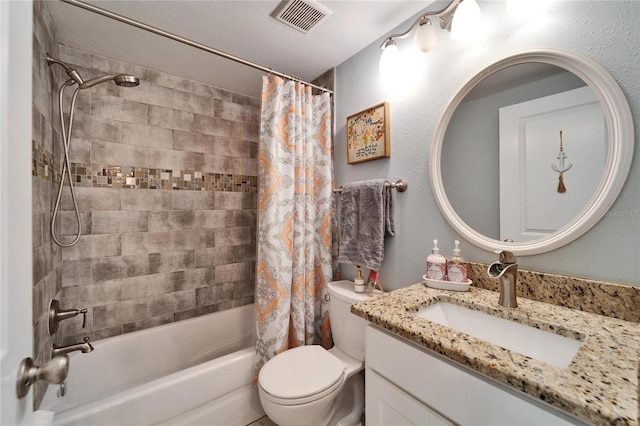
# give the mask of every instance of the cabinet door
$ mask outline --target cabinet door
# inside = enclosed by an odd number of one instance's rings
[[[453,424],[426,405],[420,402],[373,371],[367,368],[366,373],[366,421],[368,426],[382,425],[407,426],[444,426]]]
[[[541,401],[489,378],[433,352],[397,337],[372,325],[368,325],[366,337],[366,393],[377,391],[369,383],[370,371],[377,374],[420,403],[425,404],[460,425],[523,426],[561,426],[586,424],[580,420],[553,407],[544,405]],[[395,425],[395,422],[372,423],[372,424]],[[369,399],[367,398],[367,416],[369,416]],[[405,411],[390,405],[404,415]],[[373,399],[372,404],[378,404]]]

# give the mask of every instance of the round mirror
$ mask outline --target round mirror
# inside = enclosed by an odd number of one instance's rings
[[[579,237],[604,216],[623,187],[631,165],[634,141],[632,116],[624,95],[612,77],[598,64],[587,58],[556,50],[531,50],[507,57],[487,67],[471,79],[454,97],[446,109],[437,127],[431,151],[431,183],[437,203],[450,225],[471,243],[488,250],[509,250],[519,255],[532,255],[556,249]]]

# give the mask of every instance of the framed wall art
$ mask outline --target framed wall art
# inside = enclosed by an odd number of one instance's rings
[[[386,157],[390,157],[390,136],[389,107],[387,102],[384,102],[347,117],[347,160],[348,164],[354,164]]]

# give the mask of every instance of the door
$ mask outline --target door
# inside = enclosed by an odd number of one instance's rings
[[[604,172],[608,148],[606,123],[603,109],[591,88],[587,86],[501,108],[500,114],[500,240],[511,239],[517,242],[543,237],[563,227],[578,215],[591,199],[599,185]]]
[[[0,1],[0,311],[0,358],[1,364],[0,425],[33,424],[32,411],[33,404],[32,393],[19,401],[16,396],[16,373],[20,362],[23,358],[32,356],[32,327],[31,323],[32,307],[32,232],[31,181],[32,51],[32,3],[25,1]]]
[[[411,396],[372,370],[367,368],[366,376],[367,387],[366,392],[366,419],[368,425],[380,425],[413,426],[417,425],[432,426],[453,426],[453,423],[426,405]]]

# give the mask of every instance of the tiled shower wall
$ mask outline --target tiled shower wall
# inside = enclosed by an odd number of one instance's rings
[[[101,84],[81,93],[77,101],[71,152],[72,171],[82,218],[84,236],[76,246],[62,249],[62,306],[88,309],[86,329],[81,328],[82,318],[65,321],[61,328],[64,345],[80,341],[86,335],[95,340],[246,304],[253,302],[255,282],[255,239],[257,191],[257,145],[259,126],[259,100],[163,73],[61,46],[61,59],[74,65],[85,79],[104,73],[124,72],[140,77],[140,87],[122,88],[111,82]],[[65,191],[62,201],[61,232],[67,235],[75,233],[75,216],[69,190]]]
[[[87,308],[86,328],[82,328],[82,315],[61,323],[55,340],[63,344],[79,342],[86,336],[96,340],[251,303],[254,297],[255,275],[257,184],[257,145],[259,129],[259,100],[200,83],[60,45],[54,52],[62,60],[73,65],[86,80],[105,73],[130,73],[140,78],[140,87],[120,88],[110,81],[80,92],[76,105],[70,149],[74,184],[81,213],[83,234],[78,244],[70,248],[58,248],[49,241],[48,222],[59,177],[54,173],[61,165],[61,142],[59,132],[53,132],[57,118],[57,83],[48,89],[41,102],[48,111],[39,113],[47,123],[47,141],[34,139],[34,227],[39,229],[34,234],[34,309],[36,352],[48,357],[49,342],[44,311],[51,297],[57,296],[63,308]],[[58,231],[63,235],[74,235],[76,227],[69,187],[64,187]],[[34,80],[38,78],[36,68],[47,68],[42,47],[34,64]],[[65,99],[65,109],[71,103],[69,92]],[[56,71],[62,82],[64,74],[61,69]]]

